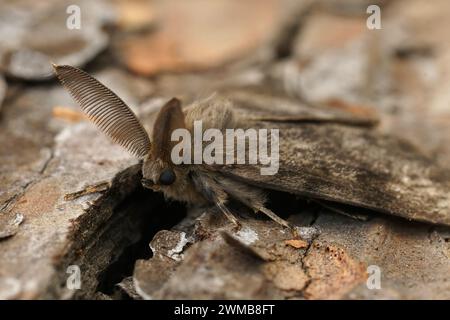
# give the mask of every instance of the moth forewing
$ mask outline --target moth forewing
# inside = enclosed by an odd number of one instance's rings
[[[350,104],[340,100],[331,100],[320,103],[315,103],[302,101],[289,97],[284,94],[272,92],[270,88],[260,88],[232,89],[226,91],[226,96],[234,102],[234,108],[242,115],[243,121],[248,122],[249,120],[279,122],[304,123],[317,123],[326,125],[328,123],[338,123],[353,126],[372,127],[378,124],[380,119],[374,109],[363,106]]]
[[[278,190],[314,199],[321,199],[370,209],[403,217],[409,219],[439,224],[450,225],[450,172],[437,166],[433,161],[421,154],[409,143],[365,129],[333,124],[324,125],[303,123],[299,124],[276,122],[259,122],[252,124],[264,128],[280,128],[280,157],[279,172],[275,175],[260,175],[260,165],[226,165],[221,167],[221,171],[228,176],[261,188]]]

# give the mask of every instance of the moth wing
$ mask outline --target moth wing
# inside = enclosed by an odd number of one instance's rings
[[[341,100],[335,99],[329,100],[322,103],[308,103],[281,94],[267,93],[268,89],[263,91],[254,89],[230,89],[223,93],[226,97],[234,102],[234,109],[242,115],[244,122],[250,120],[256,120],[278,122],[290,122],[323,123],[327,122],[332,123],[341,123],[356,126],[375,126],[379,121],[379,117],[373,108],[369,108],[361,105],[352,104]]]
[[[334,124],[325,125],[305,123],[295,125],[284,123],[256,122],[253,127],[258,128],[279,128],[279,171],[274,175],[261,175],[261,165],[224,165],[219,170],[225,174],[259,187],[283,191],[315,199],[321,199],[370,209],[400,216],[412,220],[424,221],[439,224],[450,225],[450,173],[438,167],[429,159],[421,154],[409,144],[403,141],[378,134],[371,130]]]
[[[55,73],[63,85],[77,102],[80,106],[82,110],[97,127],[115,142],[122,146],[133,155],[139,158],[145,157],[150,149],[150,140],[147,133],[131,109],[113,92],[94,78],[85,72],[77,68],[66,65],[54,65]]]

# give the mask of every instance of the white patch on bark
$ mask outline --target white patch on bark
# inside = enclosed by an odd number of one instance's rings
[[[134,276],[133,279],[133,284],[137,294],[143,298],[145,300],[152,300],[152,297],[149,295],[143,290],[141,288],[139,284],[139,282]]]
[[[180,261],[182,260],[184,256],[183,256],[182,252],[185,246],[189,241],[186,236],[186,234],[185,232],[181,232],[180,235],[180,239],[176,246],[172,249],[168,251],[168,256],[174,260],[176,261]]]
[[[249,245],[253,243],[259,239],[258,235],[254,230],[247,227],[244,227],[244,228],[240,230],[236,233],[236,237],[242,242],[247,245]]]

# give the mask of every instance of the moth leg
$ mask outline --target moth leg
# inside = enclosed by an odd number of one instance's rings
[[[258,206],[260,207],[253,207],[254,212],[261,212],[277,223],[291,230],[291,231],[296,239],[299,235],[296,227],[287,221],[283,219],[274,213],[274,212],[267,208],[263,206]]]
[[[314,202],[318,204],[324,208],[328,209],[333,212],[340,214],[359,221],[366,221],[370,219],[370,213],[365,209],[358,208],[357,212],[354,208],[350,207],[352,206],[348,206],[341,204],[333,203],[329,203],[325,201],[317,200],[311,200]]]
[[[201,175],[197,173],[191,173],[191,177],[196,187],[203,195],[207,200],[213,203],[238,230],[242,226],[237,218],[225,205],[228,199],[227,193],[212,179],[207,175]]]
[[[239,221],[235,215],[227,208],[225,204],[220,201],[216,201],[215,204],[221,211],[230,222],[238,229],[242,228],[241,227],[241,225]]]
[[[252,209],[256,212],[261,212],[263,213],[271,219],[281,225],[288,228],[293,228],[293,226],[287,221],[283,219],[278,216],[272,211],[269,209],[265,207],[261,206],[262,207],[255,207]]]
[[[293,233],[296,238],[298,236],[296,227],[291,224],[277,215],[269,209],[264,206],[265,200],[264,194],[261,190],[253,188],[239,182],[225,178],[220,179],[220,184],[225,191],[233,198],[239,201],[250,208],[256,213],[261,212],[277,223],[285,227],[290,229]]]

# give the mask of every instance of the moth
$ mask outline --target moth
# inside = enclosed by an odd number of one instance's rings
[[[318,201],[329,207],[339,209],[341,205],[354,206],[399,216],[404,218],[437,224],[450,225],[450,173],[436,166],[432,160],[421,154],[409,144],[395,138],[386,136],[358,125],[367,122],[367,118],[348,121],[338,115],[316,117],[309,112],[284,112],[279,99],[280,109],[276,104],[269,106],[261,100],[261,92],[248,97],[238,90],[230,93],[234,103],[222,98],[207,99],[182,108],[180,100],[173,98],[162,107],[156,117],[151,138],[132,111],[116,94],[85,72],[75,67],[54,65],[55,74],[89,118],[101,131],[142,161],[142,185],[153,190],[163,192],[167,197],[190,204],[203,204],[216,206],[234,225],[239,226],[239,221],[228,206],[230,200],[236,201],[257,212],[261,212],[276,222],[295,231],[295,227],[266,207],[265,190],[278,190]],[[279,142],[279,172],[274,175],[260,175],[260,165],[238,164],[207,165],[203,164],[173,164],[170,156],[174,143],[171,139],[171,133],[178,128],[192,129],[195,120],[202,120],[206,128],[278,128],[280,133]]]

